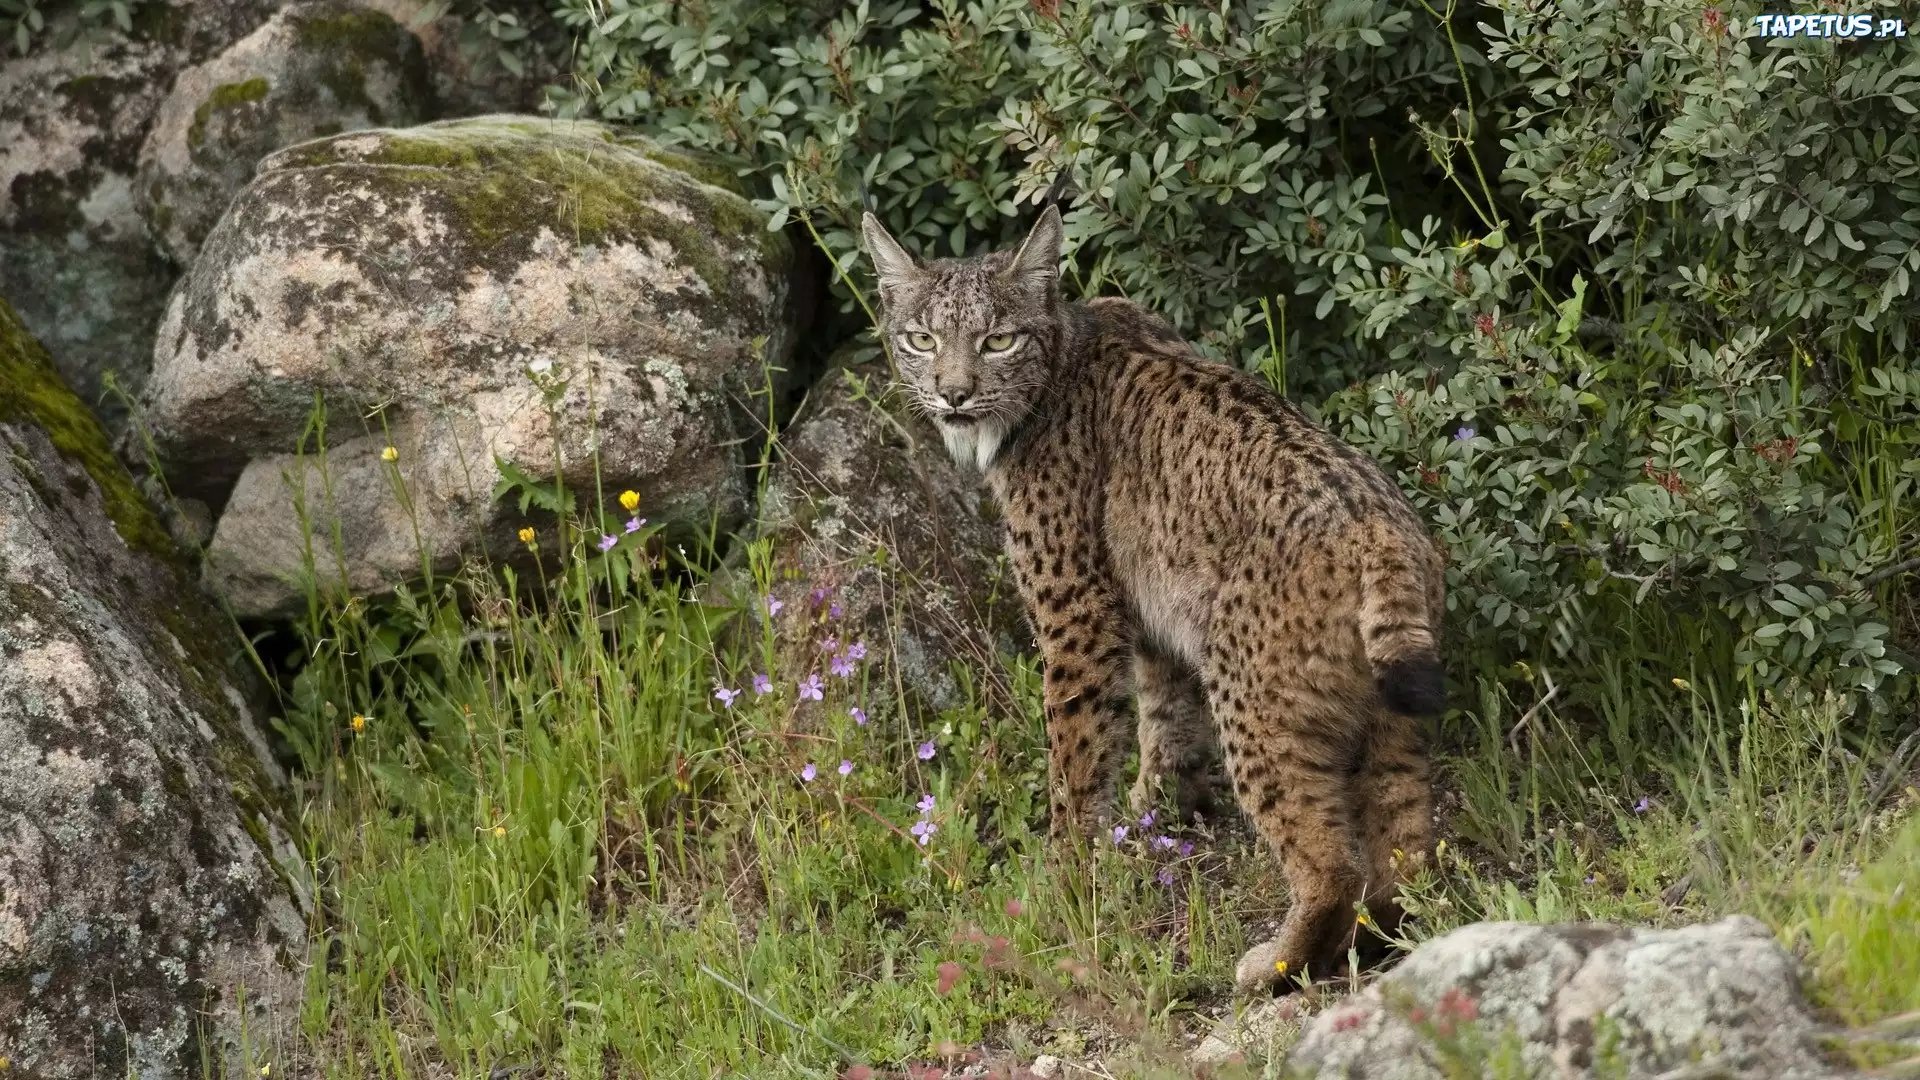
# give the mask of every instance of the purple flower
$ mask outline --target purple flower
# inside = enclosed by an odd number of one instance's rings
[[[802,769],[800,774],[802,781],[810,783],[817,777],[817,770],[814,763],[809,762]]]
[[[849,714],[855,721],[859,725],[865,725],[868,721],[867,715],[862,708],[857,706],[849,708]]]
[[[817,672],[810,674],[806,680],[798,684],[798,692],[801,700],[823,700],[823,687],[819,676]]]
[[[843,610],[842,605],[838,602],[834,602],[829,609],[829,617],[837,620],[843,616]]]
[[[1164,867],[1159,870],[1156,876],[1156,880],[1164,886],[1172,886],[1175,882],[1175,877],[1171,868]]]
[[[831,635],[820,642],[819,649],[822,653],[833,653],[838,647],[838,642],[837,637]]]
[[[772,691],[772,682],[768,675],[761,673],[756,673],[753,679],[752,686],[757,696],[762,696]]]
[[[931,760],[935,755],[936,750],[934,742],[930,740],[920,744],[917,750],[917,755],[920,760]]]
[[[1194,849],[1194,844],[1190,841],[1180,843],[1179,852],[1179,857],[1185,858],[1191,855]]]
[[[637,531],[643,527],[646,523],[647,519],[639,517],[631,518],[625,525],[624,531],[629,534]]]
[[[607,552],[613,548],[617,542],[617,538],[612,535],[604,534],[597,545],[599,550],[603,552]]]
[[[921,820],[911,827],[910,832],[918,838],[918,843],[922,846],[926,846],[929,842],[931,837],[938,827],[932,820]]]
[[[776,616],[784,606],[783,602],[769,594],[765,599],[769,616]]]
[[[1636,814],[1645,812],[1650,807],[1650,800],[1644,796],[1634,805],[1633,810]]]
[[[867,650],[862,642],[855,642],[848,646],[846,652],[849,657],[854,660],[858,660],[863,659],[866,655]]]
[[[1139,821],[1139,826],[1142,830],[1151,828],[1154,823],[1156,816],[1154,812],[1150,810],[1143,815]]]
[[[1176,846],[1176,842],[1172,837],[1163,835],[1155,838],[1153,842],[1156,847],[1161,850],[1171,850]]]
[[[731,708],[734,701],[739,695],[740,691],[736,689],[730,689],[716,686],[714,697],[722,703],[724,707]]]
[[[1465,441],[1473,439],[1477,434],[1475,429],[1470,426],[1462,426],[1456,430],[1453,437],[1455,441]]]
[[[832,591],[832,585],[815,587],[809,595],[810,606],[817,608]]]
[[[833,675],[842,678],[849,678],[854,672],[854,664],[843,654],[838,654],[833,657],[830,663],[830,668]]]
[[[1583,883],[1587,885],[1591,885],[1595,883],[1596,879],[1595,875],[1588,874],[1583,880]]]
[[[1115,845],[1121,844],[1126,838],[1129,832],[1128,826],[1118,825],[1113,828],[1112,835],[1113,841]]]
[[[936,798],[929,793],[925,793],[920,801],[916,804],[916,808],[919,809],[923,817],[930,815],[936,807]]]
[[[843,759],[838,768],[839,774],[843,776],[849,776],[854,768],[853,762]]]

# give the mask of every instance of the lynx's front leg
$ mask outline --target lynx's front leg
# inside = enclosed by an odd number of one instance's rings
[[[1050,535],[1038,536],[1024,527],[1013,529],[1012,555],[1037,635],[1044,665],[1044,699],[1049,751],[1051,835],[1056,839],[1095,828],[1108,811],[1122,751],[1131,687],[1129,672],[1132,650],[1125,634],[1120,602],[1097,549],[1057,513],[1036,515],[1036,524],[1051,525]]]

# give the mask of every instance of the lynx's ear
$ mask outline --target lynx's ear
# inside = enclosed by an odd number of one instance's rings
[[[1003,274],[1010,279],[1033,285],[1050,288],[1057,282],[1063,239],[1063,227],[1057,204],[1049,204],[1042,212]]]
[[[892,237],[874,214],[866,212],[862,220],[862,231],[866,247],[880,285],[883,303],[901,287],[918,279],[920,272],[910,256]]]

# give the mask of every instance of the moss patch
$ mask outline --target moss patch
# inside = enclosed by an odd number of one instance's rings
[[[325,60],[315,74],[341,107],[363,109],[375,124],[386,122],[378,105],[366,91],[368,62],[387,65],[400,72],[406,71],[410,37],[398,23],[382,12],[351,8],[337,13],[292,19],[292,24],[299,47]]]
[[[100,490],[108,516],[130,548],[172,560],[176,552],[169,537],[136,488],[130,475],[112,452],[106,435],[96,418],[62,382],[46,350],[31,336],[6,300],[0,298],[0,422],[31,422],[43,429],[60,453],[83,466]]]
[[[439,174],[430,182],[395,174],[391,179],[415,190],[430,190],[451,201],[462,229],[480,249],[510,259],[532,240],[541,224],[583,245],[664,239],[707,285],[711,302],[728,303],[739,291],[733,267],[716,236],[755,246],[759,257],[779,267],[793,258],[784,237],[765,231],[764,220],[741,195],[681,171],[680,155],[644,151],[632,139],[616,138],[604,125],[512,117],[487,117],[377,133],[377,144],[360,144],[369,133],[350,134],[352,153],[341,153],[341,142],[329,141],[291,148],[276,158],[275,167],[307,167],[356,162],[399,169],[433,169]],[[661,203],[684,205],[691,211],[692,221],[661,212]]]
[[[268,80],[263,77],[256,77],[245,81],[217,86],[195,110],[193,121],[186,136],[189,147],[198,149],[204,141],[206,124],[214,113],[264,99],[271,88]]]
[[[323,54],[390,55],[396,52],[398,24],[389,16],[381,12],[364,9],[348,9],[332,14],[293,19],[296,39],[301,46]]]

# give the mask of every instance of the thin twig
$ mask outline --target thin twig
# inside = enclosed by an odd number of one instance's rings
[[[1916,728],[1901,743],[1890,757],[1878,780],[1870,791],[1868,798],[1859,808],[1863,826],[1869,821],[1874,813],[1909,767],[1909,759],[1916,746],[1920,744],[1920,728]]]
[[[1882,568],[1861,579],[1858,588],[1863,592],[1871,589],[1883,581],[1889,578],[1920,569],[1920,557],[1915,557]]]

